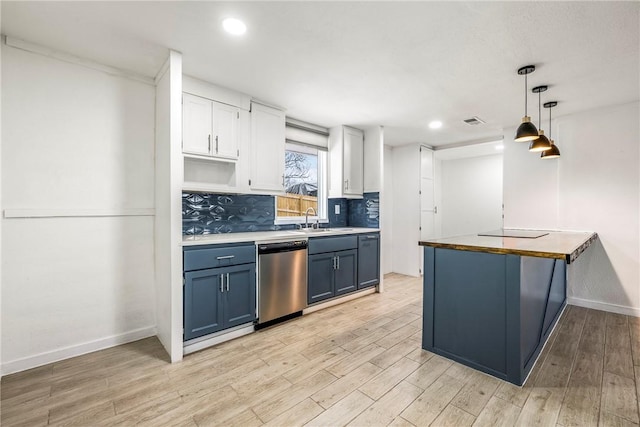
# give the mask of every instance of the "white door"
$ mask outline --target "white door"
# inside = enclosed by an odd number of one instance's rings
[[[420,240],[426,240],[435,236],[435,213],[434,190],[434,172],[433,151],[425,147],[420,147]]]
[[[344,183],[343,181],[344,194],[361,196],[363,194],[364,162],[364,136],[362,131],[355,129],[344,127],[343,133],[344,141],[343,154],[344,158],[343,161]]]
[[[234,159],[238,159],[238,131],[239,109],[229,105],[213,102],[213,123],[214,139],[213,144],[215,144],[213,154],[217,157],[221,157]]]
[[[212,101],[196,96],[188,94],[183,94],[183,152],[191,154],[208,155],[212,154]]]
[[[276,109],[252,102],[251,113],[251,140],[250,189],[255,190],[267,191],[271,193],[284,194],[285,131],[285,112]]]

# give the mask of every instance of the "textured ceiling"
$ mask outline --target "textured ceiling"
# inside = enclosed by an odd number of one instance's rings
[[[385,126],[385,143],[396,145],[419,142],[435,146],[500,136],[503,128],[517,125],[523,114],[523,79],[516,74],[516,68],[533,62],[538,68],[530,77],[530,86],[547,83],[549,90],[542,94],[542,101],[559,100],[554,114],[559,116],[598,107],[640,100],[640,2],[202,2],[18,2],[2,1],[2,33],[131,71],[154,77],[167,55],[167,47],[182,52],[184,73],[228,87],[286,108],[290,116],[329,127],[340,124]],[[229,15],[245,20],[249,32],[239,39],[221,31],[221,20]],[[471,127],[461,121],[477,115],[487,124]],[[537,124],[537,97],[530,97],[529,113]],[[436,118],[445,124],[440,130],[430,130],[427,125]]]

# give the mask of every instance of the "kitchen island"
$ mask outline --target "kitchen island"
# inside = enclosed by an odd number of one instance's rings
[[[589,232],[498,230],[484,235],[472,235],[430,240],[418,242],[424,249],[424,280],[422,348],[464,364],[515,384],[522,385],[566,305],[567,265],[572,262],[597,239],[597,234]],[[503,237],[517,235],[530,237]]]

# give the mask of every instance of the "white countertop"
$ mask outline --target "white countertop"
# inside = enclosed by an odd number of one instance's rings
[[[200,235],[183,236],[182,246],[187,246],[228,243],[251,242],[262,243],[272,241],[305,240],[309,238],[327,236],[379,232],[380,228],[369,228],[347,227],[345,228],[338,228],[320,229],[320,231],[307,232],[300,230],[287,230],[254,232],[232,233]]]

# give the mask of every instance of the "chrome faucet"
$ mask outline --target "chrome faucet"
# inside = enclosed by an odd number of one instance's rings
[[[308,207],[305,213],[305,228],[309,228],[308,218],[309,214],[309,210],[313,211],[313,215],[317,217],[317,213],[314,207]]]

